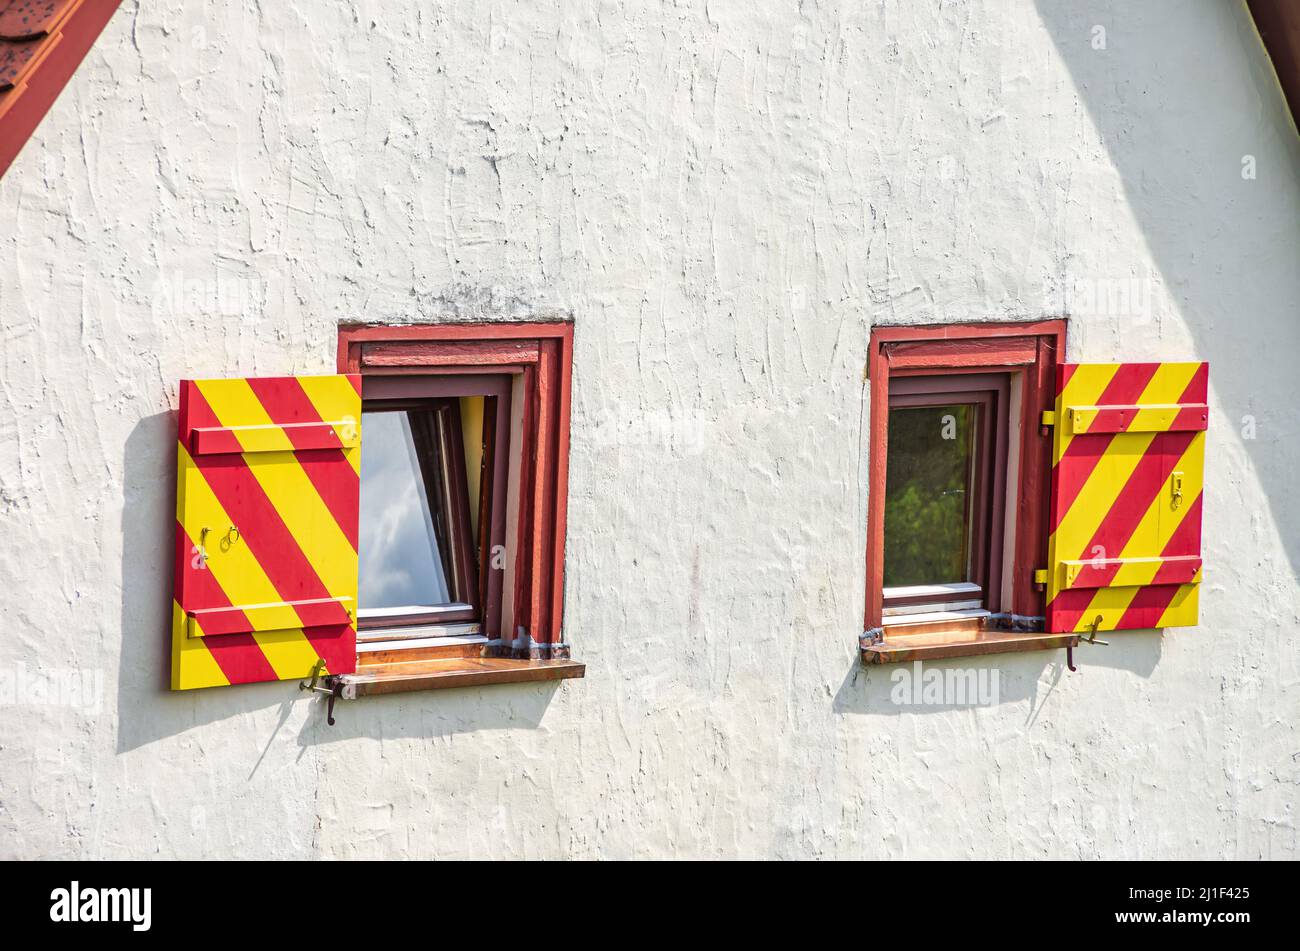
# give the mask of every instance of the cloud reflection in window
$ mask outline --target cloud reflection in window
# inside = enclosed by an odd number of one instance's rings
[[[406,412],[400,411],[362,413],[363,434],[359,523],[359,608],[366,609],[437,605],[449,603],[448,586],[439,555],[429,504]]]

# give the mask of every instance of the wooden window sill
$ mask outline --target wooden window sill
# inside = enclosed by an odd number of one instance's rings
[[[585,675],[585,664],[569,660],[528,660],[505,658],[465,657],[461,656],[361,665],[356,673],[340,675],[337,679],[343,699],[355,699],[368,695],[508,683],[516,683],[581,678]]]
[[[1079,635],[1071,633],[1050,633],[1018,632],[976,629],[904,633],[896,628],[877,643],[861,646],[861,660],[864,665],[933,660],[945,658],[1073,647],[1079,643]]]

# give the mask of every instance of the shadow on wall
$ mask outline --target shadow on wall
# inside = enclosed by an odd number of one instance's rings
[[[261,685],[235,689],[174,692],[169,689],[172,568],[175,515],[176,414],[167,411],[142,419],[133,429],[124,446],[122,525],[122,599],[117,711],[117,750],[122,753],[202,724],[282,703],[285,695]]]
[[[1110,634],[1108,646],[1081,646],[1074,651],[1077,673],[1068,672],[1066,650],[1035,651],[924,662],[918,667],[910,663],[863,666],[856,656],[831,705],[836,714],[879,716],[937,713],[1030,701],[1026,725],[1032,724],[1052,693],[1070,677],[1085,677],[1089,668],[1123,669],[1146,679],[1154,672],[1162,653],[1163,638],[1159,630]]]
[[[526,685],[519,684],[443,689],[366,697],[355,701],[337,700],[335,706],[335,726],[327,724],[327,698],[320,695],[297,737],[297,745],[304,748],[365,737],[384,739],[417,738],[433,739],[485,731],[538,729],[552,700],[564,686],[563,680]]]
[[[263,755],[289,720],[295,703],[312,703],[311,714],[297,739],[301,746],[360,736],[440,736],[484,730],[538,727],[558,684],[539,685],[531,690],[489,690],[463,689],[440,691],[435,703],[428,694],[372,698],[355,702],[336,702],[336,727],[327,726],[323,698],[302,694],[294,681],[183,691],[170,691],[170,622],[175,514],[176,417],[168,411],[142,419],[131,432],[124,447],[124,492],[121,526],[123,536],[121,626],[117,707],[117,752],[126,752],[193,728],[254,711],[278,708],[275,726],[263,746]],[[419,716],[409,715],[412,702],[420,706]]]
[[[1194,358],[1211,361],[1210,387],[1224,418],[1212,420],[1210,450],[1250,460],[1294,574],[1300,567],[1300,508],[1290,502],[1297,463],[1289,405],[1295,401],[1294,363],[1300,348],[1300,322],[1294,311],[1300,295],[1300,146],[1266,52],[1243,3],[1079,3],[1075,0],[1035,0],[1038,11],[1122,182],[1127,200],[1196,352],[1164,355],[1153,349],[1142,352],[1146,359]],[[1117,353],[1145,345],[1142,326],[1118,326]],[[1212,486],[1207,506],[1207,527],[1215,517],[1213,494],[1228,503],[1241,485]],[[1074,351],[1075,359],[1102,358],[1102,353]],[[1071,278],[1118,277],[1075,273]]]

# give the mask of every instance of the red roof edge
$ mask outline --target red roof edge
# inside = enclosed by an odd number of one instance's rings
[[[57,98],[119,5],[121,0],[83,0],[60,26],[58,40],[35,68],[22,79],[22,88],[16,87],[5,94],[6,99],[13,97],[13,101],[4,103],[0,116],[0,177],[4,174]]]

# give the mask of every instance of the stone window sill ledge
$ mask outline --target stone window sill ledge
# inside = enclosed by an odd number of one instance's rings
[[[958,630],[945,632],[907,633],[886,633],[884,638],[873,643],[862,643],[860,648],[862,664],[866,665],[935,660],[945,658],[1074,647],[1079,644],[1079,635],[1071,633],[1044,633],[989,630]]]
[[[509,683],[525,683],[585,677],[585,663],[568,660],[531,660],[504,658],[466,657],[449,657],[377,664],[360,667],[356,673],[340,675],[336,680],[342,699],[354,699],[370,695]]]

